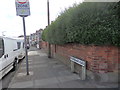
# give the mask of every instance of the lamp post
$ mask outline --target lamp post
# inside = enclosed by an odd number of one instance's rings
[[[47,0],[47,8],[48,16],[47,14],[48,18],[48,27],[50,24],[50,17],[49,4],[49,0]],[[51,45],[52,44],[48,43],[48,58],[51,58]]]

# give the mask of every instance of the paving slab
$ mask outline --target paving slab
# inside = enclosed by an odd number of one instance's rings
[[[69,68],[62,63],[58,60],[53,58],[51,59],[48,58],[46,53],[42,50],[38,50],[38,49],[32,47],[32,48],[28,53],[29,65],[29,69],[30,75],[26,75],[26,62],[27,61],[23,60],[19,68],[11,82],[9,86],[9,88],[105,88],[105,86],[103,85],[99,85],[94,82],[92,82],[88,80],[82,81],[79,76],[80,75],[71,72],[70,68]]]

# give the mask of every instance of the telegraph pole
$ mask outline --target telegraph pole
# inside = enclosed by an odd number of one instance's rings
[[[50,24],[50,17],[49,4],[49,0],[47,0],[47,6],[48,18],[48,27]],[[52,44],[48,43],[48,58],[51,58],[51,45]]]

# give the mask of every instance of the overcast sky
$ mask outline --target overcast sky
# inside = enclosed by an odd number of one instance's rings
[[[1,1],[0,4],[0,37],[3,33],[5,36],[12,37],[22,35],[23,35],[23,27],[22,18],[18,16],[16,16],[15,0],[0,0]],[[35,31],[40,29],[40,28],[44,29],[47,25],[47,0],[29,0],[30,4],[30,7],[31,15],[25,18],[26,22],[26,31],[27,35],[28,35],[35,32]],[[77,3],[77,4],[83,1],[84,0],[49,0],[50,4],[50,21],[54,21],[57,16],[58,16],[61,11],[62,11],[66,8],[67,8],[71,6],[75,3]]]
[[[4,35],[8,37],[12,37],[16,36],[23,35],[23,27],[22,18],[18,16],[16,16],[16,13],[15,0],[0,0],[0,36],[4,34]],[[40,29],[40,28],[44,29],[47,25],[47,0],[29,0],[30,4],[30,7],[31,15],[25,18],[26,22],[26,31],[27,35],[31,35],[30,34],[35,32],[35,31]],[[84,0],[53,0],[49,0],[50,4],[50,21],[54,21],[57,16],[58,16],[61,11],[64,11],[64,9],[69,7],[73,5],[75,3],[77,4],[83,2]],[[120,1],[118,0],[86,0],[84,1],[103,1],[101,2],[106,1]]]

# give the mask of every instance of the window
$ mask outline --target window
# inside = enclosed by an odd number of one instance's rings
[[[17,46],[19,50],[21,46],[21,42],[17,42]]]
[[[0,38],[0,58],[3,56],[4,52],[4,43],[2,38]]]

